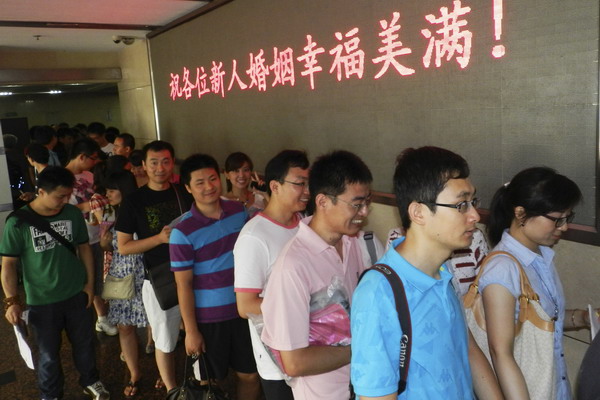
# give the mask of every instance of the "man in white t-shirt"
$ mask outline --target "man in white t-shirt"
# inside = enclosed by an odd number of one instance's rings
[[[114,144],[108,141],[105,136],[106,129],[105,125],[99,122],[93,122],[88,126],[87,130],[89,138],[95,141],[99,145],[101,149],[106,155],[106,156],[110,156],[114,154]]]
[[[267,190],[271,198],[265,210],[260,212],[245,225],[241,231],[234,247],[235,275],[235,289],[239,315],[247,319],[249,314],[261,315],[260,306],[262,302],[263,291],[267,283],[272,266],[283,247],[297,232],[301,216],[300,212],[304,211],[309,200],[308,184],[309,162],[304,152],[295,150],[284,150],[268,162],[265,171],[265,180],[268,186]],[[293,400],[291,388],[286,384],[283,374],[268,355],[252,322],[249,321],[253,349],[266,400]]]

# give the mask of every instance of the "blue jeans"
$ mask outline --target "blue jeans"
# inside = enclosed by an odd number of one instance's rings
[[[65,330],[72,347],[74,364],[80,375],[79,384],[83,387],[90,385],[99,380],[99,376],[96,366],[96,358],[94,344],[93,319],[92,308],[86,308],[88,298],[84,291],[66,300],[50,304],[29,306],[29,323],[39,349],[39,357],[37,365],[38,384],[43,398],[63,398],[64,377],[60,357],[60,351],[62,339],[62,331]]]

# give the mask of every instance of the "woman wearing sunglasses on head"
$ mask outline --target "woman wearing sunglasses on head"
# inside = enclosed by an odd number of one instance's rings
[[[485,266],[479,282],[479,290],[482,294],[490,356],[504,396],[508,399],[554,399],[567,400],[572,397],[564,357],[562,339],[563,329],[570,330],[590,327],[587,311],[581,310],[565,310],[565,301],[563,289],[553,261],[554,253],[551,247],[557,243],[574,217],[573,209],[582,199],[581,191],[573,181],[550,168],[534,167],[522,171],[497,191],[491,203],[488,233],[493,250],[510,253],[518,262],[506,255],[494,255]],[[522,290],[519,263],[522,268],[531,287],[538,297],[541,308],[537,313],[543,320],[538,326],[544,326],[548,343],[545,354],[538,354],[537,368],[527,368],[515,359],[515,339],[520,333],[522,325],[518,323]],[[549,372],[545,375],[547,382],[532,378],[543,369],[545,364]],[[521,341],[531,348],[535,345],[522,337]]]

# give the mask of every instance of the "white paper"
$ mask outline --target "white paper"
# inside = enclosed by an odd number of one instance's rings
[[[25,339],[23,332],[19,326],[15,324],[14,329],[17,340],[18,346],[22,357],[28,367],[33,370],[34,368],[33,360],[31,351]]]
[[[596,310],[591,306],[593,305],[588,304],[588,308],[590,324],[590,330],[591,340],[593,340],[600,329],[600,322],[596,314]]]

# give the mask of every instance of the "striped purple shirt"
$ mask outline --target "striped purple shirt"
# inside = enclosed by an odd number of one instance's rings
[[[193,286],[196,311],[196,320],[200,323],[209,323],[225,321],[239,317],[237,310],[234,289],[234,271],[233,248],[239,233],[247,219],[247,214],[242,205],[237,202],[220,199],[222,211],[220,219],[212,219],[205,216],[193,205],[171,232],[169,245],[171,264],[171,270],[175,272],[193,269]]]

